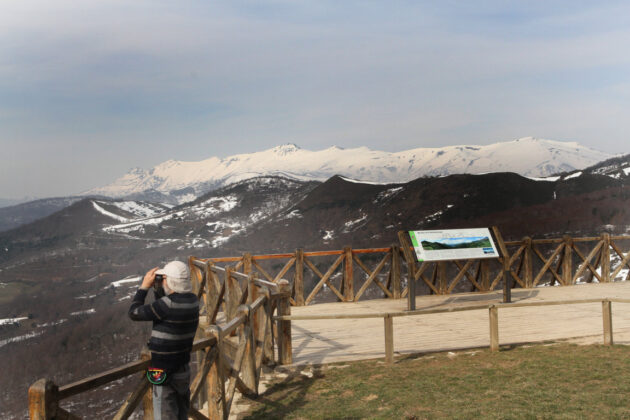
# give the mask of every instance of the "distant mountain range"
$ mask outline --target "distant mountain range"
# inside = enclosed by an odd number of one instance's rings
[[[332,176],[337,175],[368,182],[393,183],[407,182],[423,176],[444,176],[452,174],[474,174],[509,171],[528,177],[541,177],[587,167],[613,156],[580,145],[574,142],[563,142],[526,137],[521,139],[484,146],[451,146],[440,148],[420,148],[394,153],[371,150],[365,147],[346,149],[334,147],[318,151],[309,151],[292,144],[287,144],[256,153],[236,155],[223,158],[214,157],[196,162],[166,161],[148,170],[135,168],[111,184],[86,191],[82,195],[92,196],[96,195],[180,204],[194,199],[210,191],[235,182],[260,176],[281,176],[292,179],[324,181]]]

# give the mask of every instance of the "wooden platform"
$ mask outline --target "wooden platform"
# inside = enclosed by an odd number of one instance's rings
[[[316,364],[384,357],[384,323],[382,318],[369,319],[357,319],[292,321],[293,353],[293,364]],[[573,338],[585,343],[603,343],[602,303],[589,303],[555,306],[504,308],[499,309],[499,339],[501,345],[509,344]],[[489,346],[489,318],[487,309],[469,311],[394,318],[394,354],[442,351]],[[621,298],[630,299],[630,282],[591,284],[561,287],[543,287],[532,289],[513,289],[512,302],[554,301],[599,298]],[[381,299],[349,303],[331,303],[291,308],[293,315],[377,313],[404,311],[406,307],[406,300]],[[502,298],[501,292],[486,293],[469,293],[440,296],[417,296],[417,309],[435,309],[444,307],[499,303]],[[612,303],[614,343],[630,344],[630,304]]]

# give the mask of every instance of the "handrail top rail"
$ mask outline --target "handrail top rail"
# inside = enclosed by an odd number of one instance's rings
[[[594,298],[592,299],[562,300],[556,301],[523,302],[507,303],[498,303],[482,304],[424,310],[381,312],[371,313],[341,314],[311,315],[296,315],[274,316],[272,320],[279,321],[318,320],[333,319],[355,319],[399,317],[444,313],[488,309],[495,307],[500,308],[530,307],[559,305],[568,304],[584,304],[602,302],[630,303],[630,299],[614,298]]]
[[[193,262],[198,267],[203,268],[201,265],[207,262],[218,263],[239,262],[243,260],[243,256],[234,256],[231,257],[193,258]],[[255,261],[275,259],[283,259],[294,258],[296,254],[294,253],[263,254],[257,255],[252,255],[251,259]],[[343,250],[326,250],[322,251],[303,251],[304,257],[335,256],[342,255],[345,251]],[[391,252],[392,247],[381,247],[379,248],[371,248],[351,249],[352,254],[362,254]],[[530,238],[533,245],[549,244],[558,244],[565,241],[564,237],[562,238],[546,238],[536,239]],[[595,236],[593,237],[584,237],[570,238],[574,242],[590,242],[602,240],[602,236]],[[525,237],[521,240],[504,241],[506,246],[516,246],[523,245]],[[630,240],[630,235],[609,235],[610,240]]]

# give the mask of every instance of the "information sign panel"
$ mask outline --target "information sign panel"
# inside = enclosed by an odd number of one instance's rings
[[[418,261],[437,261],[467,259],[490,258],[495,258],[500,257],[488,228],[476,228],[474,229],[457,229],[422,231],[409,231],[411,241],[417,256]]]

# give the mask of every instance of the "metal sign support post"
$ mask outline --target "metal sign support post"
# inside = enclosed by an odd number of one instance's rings
[[[493,226],[492,231],[495,237],[497,243],[499,247],[499,252],[501,253],[502,263],[502,271],[503,293],[503,303],[511,303],[511,282],[509,277],[510,265],[510,258],[506,247],[501,234],[497,226]]]

